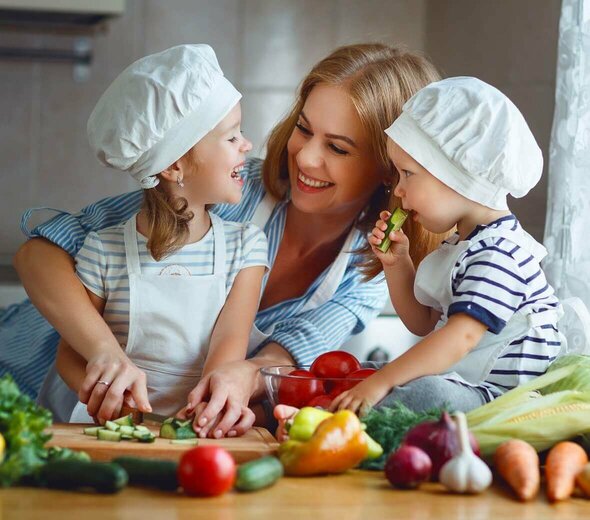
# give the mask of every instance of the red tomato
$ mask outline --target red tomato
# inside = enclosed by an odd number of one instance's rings
[[[330,393],[332,399],[337,396],[341,393],[352,388],[358,384],[361,380],[349,380],[352,379],[365,379],[375,373],[377,370],[373,368],[362,368],[347,375],[345,379],[335,382],[335,383]]]
[[[232,488],[236,475],[236,466],[233,457],[223,448],[213,445],[195,447],[185,452],[180,460],[177,472],[179,482],[187,494],[202,496],[215,496],[220,495]]]
[[[279,403],[300,408],[313,398],[318,395],[324,394],[324,386],[322,381],[318,381],[310,371],[298,369],[290,372],[289,376],[299,376],[296,378],[285,378],[281,380],[278,392],[278,397]]]
[[[348,374],[361,368],[359,361],[350,353],[343,351],[332,351],[320,355],[315,360],[311,366],[310,370],[316,377],[335,378],[342,378],[348,375]]]
[[[319,407],[324,409],[328,409],[332,401],[332,397],[326,394],[322,394],[315,397],[308,402],[305,406],[314,407]]]

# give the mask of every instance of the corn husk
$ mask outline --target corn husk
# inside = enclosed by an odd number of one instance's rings
[[[577,356],[566,356],[572,359],[563,361],[543,375],[507,392],[502,396],[491,402],[468,413],[467,417],[469,428],[479,442],[482,455],[491,456],[499,445],[506,440],[517,438],[529,443],[539,451],[547,449],[560,441],[570,439],[579,435],[590,433],[590,384],[585,384],[590,378],[590,363],[585,360],[581,364]]]
[[[574,371],[568,376],[544,387],[542,393],[550,393],[562,390],[574,390],[590,392],[590,360],[590,356],[574,354],[570,354],[559,358],[551,364],[548,370],[549,373],[555,370],[568,366],[574,366]]]

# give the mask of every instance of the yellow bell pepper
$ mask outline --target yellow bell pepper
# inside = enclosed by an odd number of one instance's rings
[[[314,407],[302,407],[294,417],[292,422],[288,426],[289,440],[306,441],[310,439],[321,422],[335,414],[322,409]],[[363,432],[368,445],[367,459],[374,459],[380,457],[383,453],[383,447],[373,439],[365,432]],[[364,423],[360,426],[364,429]]]
[[[290,440],[280,445],[279,450],[279,457],[287,475],[296,476],[302,476],[341,473],[356,466],[367,456],[368,448],[367,440],[358,417],[352,411],[342,410],[322,421],[317,427],[310,439],[306,441]]]

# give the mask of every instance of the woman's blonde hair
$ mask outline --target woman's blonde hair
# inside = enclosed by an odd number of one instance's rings
[[[387,155],[385,130],[401,113],[403,104],[417,91],[440,77],[434,65],[425,57],[398,47],[373,43],[351,45],[340,47],[315,65],[300,85],[298,96],[290,112],[275,127],[268,138],[267,155],[263,165],[262,173],[266,190],[278,198],[284,198],[288,187],[288,164],[287,143],[294,129],[307,98],[315,86],[322,84],[346,88],[356,109],[362,125],[369,135],[373,153],[386,173],[385,183],[395,186],[396,174]],[[410,241],[410,255],[416,265],[441,242],[442,236],[430,233],[413,221],[407,220],[403,228]],[[401,206],[401,200],[388,193],[384,183],[374,193],[367,209],[355,224],[364,234],[371,230],[381,210]],[[362,259],[359,265],[366,278],[371,279],[381,272],[382,267],[368,244],[359,251]]]

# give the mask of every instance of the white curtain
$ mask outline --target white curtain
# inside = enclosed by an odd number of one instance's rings
[[[558,56],[556,84],[556,101],[549,156],[549,176],[548,203],[544,241],[549,253],[544,265],[548,279],[561,299],[576,295],[590,308],[590,0],[563,0],[559,31]]]

